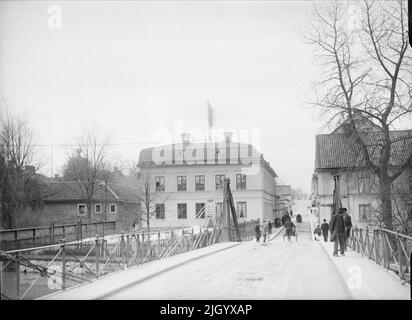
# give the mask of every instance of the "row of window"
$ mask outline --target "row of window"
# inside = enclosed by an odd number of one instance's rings
[[[78,215],[84,216],[87,212],[87,205],[85,204],[78,204]],[[116,214],[117,212],[117,208],[116,204],[110,204],[109,207],[109,212],[112,214]],[[103,206],[100,204],[95,204],[95,214],[101,214]]]
[[[372,186],[374,182],[374,178],[375,177],[366,175],[364,176],[359,176],[358,179],[358,192],[361,193],[371,193],[372,189]],[[412,194],[412,176],[409,176],[409,189]]]
[[[205,203],[195,203],[195,215],[196,219],[204,219],[206,216],[206,207]],[[237,211],[236,211],[238,218],[247,218],[247,202],[237,202]],[[187,219],[187,203],[177,203],[177,219]],[[155,214],[156,219],[165,219],[165,204],[156,204],[156,216]],[[222,202],[217,202],[215,208],[217,215],[221,214],[223,210],[223,206]]]
[[[195,191],[205,191],[205,175],[195,175]],[[236,174],[236,189],[241,190],[246,189],[246,174]],[[155,190],[160,192],[165,191],[165,176],[155,176]],[[187,191],[187,176],[177,176],[177,191]],[[224,174],[215,175],[215,186],[217,190],[220,185],[224,182],[225,176]]]

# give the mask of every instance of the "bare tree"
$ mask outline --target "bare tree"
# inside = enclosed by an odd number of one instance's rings
[[[164,204],[169,197],[164,193],[164,186],[156,185],[155,177],[151,174],[149,170],[142,169],[133,163],[129,170],[129,175],[135,177],[137,181],[139,193],[138,197],[141,202],[141,204],[136,212],[139,225],[143,222],[147,223],[146,224],[147,231],[150,232],[150,223],[151,219],[156,216],[156,204]]]
[[[317,49],[318,57],[323,64],[324,79],[316,84],[323,92],[314,105],[320,106],[325,114],[329,115],[329,123],[347,121],[346,133],[353,143],[359,157],[353,165],[369,168],[379,179],[380,199],[382,210],[382,218],[386,229],[393,229],[392,191],[391,185],[412,163],[412,130],[392,131],[412,115],[412,62],[411,51],[408,47],[406,0],[386,2],[365,1],[358,3],[361,15],[359,22],[359,28],[349,29],[347,23],[347,4],[336,2],[325,4],[321,8],[315,7],[310,31],[303,38]],[[373,124],[372,132],[365,133],[364,124],[357,115]]]
[[[33,134],[26,121],[19,117],[12,115],[8,110],[6,104],[2,102],[4,107],[0,110],[0,175],[1,225],[5,228],[10,228],[15,227],[16,217],[17,211],[30,206],[34,208],[42,204],[41,186],[36,179],[36,168],[32,166],[35,156],[35,150],[33,140]],[[38,162],[37,171],[42,165]],[[34,168],[28,171],[27,168]]]
[[[84,128],[81,138],[79,138],[78,147],[76,151],[77,155],[72,155],[68,160],[63,172],[63,180],[70,181],[76,181],[77,185],[77,188],[73,188],[73,191],[78,193],[85,201],[87,206],[87,213],[89,220],[91,217],[91,210],[95,193],[99,188],[106,189],[111,177],[111,165],[107,158],[107,153],[108,139],[103,137],[95,127]]]

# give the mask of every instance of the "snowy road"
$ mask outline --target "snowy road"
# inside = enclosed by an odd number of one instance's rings
[[[302,225],[298,225],[298,242],[284,242],[281,234],[273,240],[265,244],[252,241],[187,264],[122,291],[105,297],[109,299],[346,299],[351,298],[338,272],[329,261],[324,250],[319,246],[311,241],[309,234],[309,225],[308,220],[304,218]]]
[[[277,237],[266,243],[253,241],[241,243],[221,243],[214,248],[208,247],[167,259],[150,263],[100,279],[91,284],[78,287],[50,297],[52,299],[227,299],[369,299],[410,299],[409,287],[401,285],[399,281],[382,268],[373,264],[365,258],[354,252],[349,252],[347,257],[337,258],[342,260],[332,260],[329,243],[312,242],[309,218],[305,204],[302,200],[294,209],[294,218],[298,212],[304,217],[301,225],[296,223],[298,234],[298,241],[283,241],[283,230]],[[363,269],[363,290],[349,288],[347,271],[354,263]],[[173,259],[185,261],[177,267],[168,268],[166,272],[159,272],[153,276],[145,277],[145,272],[159,270],[175,263]],[[201,250],[214,252],[202,257]],[[200,258],[193,259],[198,254]]]

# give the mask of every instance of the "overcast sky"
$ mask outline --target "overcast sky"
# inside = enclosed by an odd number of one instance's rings
[[[43,170],[47,175],[51,174],[50,158],[51,149],[48,145],[53,144],[53,174],[59,172],[67,154],[67,148],[58,145],[74,143],[84,124],[96,124],[111,135],[112,151],[118,159],[128,161],[137,160],[140,149],[156,144],[154,133],[159,130],[169,130],[172,134],[197,128],[207,129],[206,107],[208,99],[216,113],[216,128],[260,130],[260,143],[257,147],[279,176],[282,182],[309,190],[311,175],[314,169],[315,135],[321,132],[323,123],[305,101],[310,97],[310,85],[319,72],[314,63],[313,54],[301,39],[297,31],[304,25],[313,3],[309,1],[284,1],[173,2],[169,1],[145,2],[141,1],[113,2],[108,1],[72,2],[1,1],[0,9],[0,92],[6,98],[10,109],[27,117],[34,131],[37,143],[49,162]],[[61,29],[51,29],[49,7],[56,3],[61,9]]]

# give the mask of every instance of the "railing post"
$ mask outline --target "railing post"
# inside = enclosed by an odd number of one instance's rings
[[[141,262],[143,262],[145,255],[144,250],[145,252],[145,245],[144,240],[145,242],[145,236],[143,231],[142,234],[142,238],[141,249],[142,247],[141,254]]]
[[[140,243],[140,236],[138,233],[136,236],[136,252],[137,264],[140,264],[140,259],[141,261],[140,256],[141,252]]]
[[[20,267],[19,256],[19,252],[17,252],[16,255],[16,299],[19,299],[20,297]]]
[[[96,272],[98,278],[99,276],[99,260],[100,254],[99,237],[97,233],[95,243],[95,260]]]
[[[396,246],[397,248],[398,253],[399,269],[399,277],[402,281],[402,260],[401,249],[401,245],[399,237],[395,235]]]
[[[102,255],[104,259],[106,256],[107,241],[103,236],[102,241]]]
[[[33,235],[32,233],[33,237],[33,243],[35,243],[36,239],[36,228],[33,228]]]
[[[375,247],[375,261],[378,265],[379,263],[379,251],[378,244],[379,246],[378,230],[374,230],[374,242],[373,240]]]
[[[158,236],[157,251],[157,258],[159,259],[160,252],[161,246],[160,231],[158,231]]]
[[[126,264],[127,268],[129,266],[130,250],[130,236],[131,235],[127,234],[126,239]]]
[[[62,290],[65,290],[66,288],[66,255],[65,242],[65,238],[64,238],[60,241],[62,241],[62,247],[61,245],[62,253]]]
[[[125,250],[124,245],[125,244],[123,230],[121,233],[120,251],[120,254],[122,263],[124,263],[125,259],[124,258],[124,254]]]

